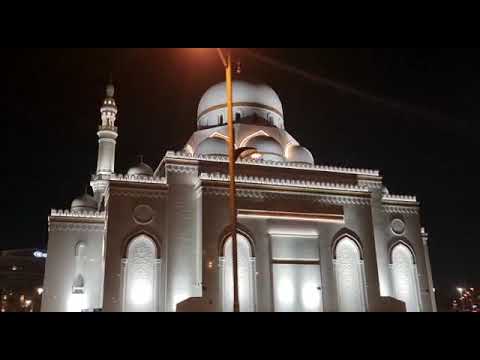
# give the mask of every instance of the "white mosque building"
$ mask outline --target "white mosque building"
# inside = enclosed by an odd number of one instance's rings
[[[415,197],[393,195],[388,192],[378,171],[315,165],[313,155],[286,131],[282,103],[274,90],[268,86],[235,80],[234,84],[235,146],[256,148],[237,163],[239,284],[240,310],[244,312],[364,312],[389,311],[389,304],[400,304],[404,312],[433,312],[436,308],[427,243],[428,237],[421,225],[418,202]],[[107,86],[107,96],[101,108],[101,122],[98,133],[99,143],[97,171],[90,182],[95,196],[85,195],[73,201],[69,210],[52,210],[49,220],[48,256],[46,265],[42,312],[77,312],[98,309],[107,312],[176,312],[178,304],[192,298],[200,298],[210,311],[228,312],[233,310],[232,246],[229,232],[226,103],[226,84],[212,86],[203,96],[198,107],[198,128],[180,152],[168,152],[154,170],[142,161],[124,174],[115,174],[115,150],[118,131],[116,120],[118,111],[112,85]]]

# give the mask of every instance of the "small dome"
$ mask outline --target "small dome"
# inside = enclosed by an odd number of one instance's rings
[[[85,194],[78,198],[77,198],[72,202],[71,207],[71,211],[74,212],[95,211],[97,211],[98,207],[97,201],[91,196],[87,194]]]
[[[216,138],[209,138],[200,143],[195,152],[195,155],[213,155],[228,156],[228,147],[227,142],[223,139],[214,137]]]
[[[151,177],[155,174],[154,173],[153,169],[142,161],[137,165],[129,169],[128,174],[130,176],[142,176]]]
[[[245,146],[248,147],[255,148],[257,153],[265,160],[276,161],[284,161],[283,153],[283,149],[281,145],[274,139],[270,137],[266,136],[260,135],[249,140]],[[256,156],[254,155],[251,157],[256,158]]]
[[[310,151],[302,146],[296,145],[288,148],[287,153],[287,159],[289,162],[296,163],[304,163],[312,165],[314,165],[314,159]]]

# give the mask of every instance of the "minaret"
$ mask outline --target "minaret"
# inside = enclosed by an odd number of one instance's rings
[[[118,136],[118,129],[115,125],[116,118],[118,111],[114,97],[115,91],[114,85],[110,83],[106,89],[106,97],[100,110],[101,114],[101,121],[102,121],[97,134],[99,139],[98,156],[96,176],[94,178],[91,184],[95,194],[95,198],[100,204],[107,186],[109,177],[114,174],[115,166],[115,154],[116,140]]]

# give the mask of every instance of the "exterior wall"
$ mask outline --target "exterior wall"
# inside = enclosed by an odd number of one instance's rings
[[[128,184],[111,182],[107,194],[107,222],[105,242],[105,274],[103,308],[105,312],[121,312],[123,308],[123,286],[122,261],[125,257],[128,244],[136,235],[145,234],[154,240],[158,247],[158,253],[162,259],[165,253],[165,240],[167,236],[166,213],[166,190],[164,185],[154,184]],[[164,290],[165,277],[161,276],[159,280],[160,284],[158,299],[158,310],[164,311],[165,295]],[[165,274],[166,261],[161,261],[161,267],[160,274]]]
[[[167,277],[166,282],[167,300],[166,311],[176,311],[176,305],[191,297],[202,297],[202,279],[201,268],[202,256],[200,239],[197,233],[201,214],[197,210],[197,197],[195,185],[198,179],[198,168],[194,166],[169,166],[167,168],[167,181],[169,185],[166,215],[168,219],[167,254]]]
[[[406,216],[405,217],[406,228],[404,237],[406,241],[413,249],[415,257],[416,268],[418,276],[418,281],[420,301],[420,312],[433,312],[430,290],[429,289],[429,277],[427,268],[425,250],[421,234],[420,217],[418,213],[414,215]]]
[[[103,220],[92,222],[87,219],[56,219],[50,221],[48,248],[48,255],[46,263],[42,308],[42,312],[69,312],[69,302],[71,302],[72,291],[75,275],[75,249],[80,242],[84,243],[87,266],[83,275],[85,282],[87,308],[101,308],[103,269],[103,259],[102,252],[103,244],[104,224]]]
[[[290,259],[294,261],[318,263],[321,293],[321,310],[331,312],[338,311],[335,275],[333,265],[334,242],[337,236],[354,233],[359,239],[362,246],[366,283],[367,311],[374,311],[379,305],[379,297],[377,267],[373,231],[369,201],[365,200],[362,204],[343,205],[344,223],[319,222],[257,218],[239,218],[238,230],[252,240],[255,252],[257,274],[256,279],[256,310],[260,312],[275,311],[274,302],[273,266],[276,261]],[[202,188],[203,208],[203,231],[205,262],[204,273],[205,295],[217,311],[222,311],[221,269],[217,266],[221,253],[221,242],[228,232],[229,222],[227,189],[219,188]],[[280,200],[286,209],[290,207],[309,208],[313,211],[323,208],[321,203],[316,201],[315,196],[301,197],[289,195]],[[263,209],[271,206],[276,201],[257,194],[255,197],[240,196],[238,202],[239,209],[257,207]],[[214,264],[209,268],[207,264]]]
[[[375,311],[379,305],[380,296],[377,257],[374,236],[374,230],[372,222],[371,207],[370,205],[357,206],[347,205],[345,208],[345,225],[347,230],[352,231],[358,236],[358,240],[362,247],[363,256],[366,287],[365,291],[367,299],[367,307],[368,311]],[[339,234],[344,234],[343,229]]]
[[[372,219],[377,259],[378,272],[380,295],[383,297],[393,297],[393,290],[391,282],[389,252],[388,242],[391,236],[389,233],[389,225],[388,218],[385,213],[382,201],[383,196],[381,183],[378,183],[371,187],[372,194]]]
[[[143,182],[120,178],[110,180],[106,196],[106,219],[90,219],[53,217],[51,221],[43,311],[67,311],[75,273],[75,247],[81,241],[85,244],[89,266],[85,274],[89,308],[102,307],[107,313],[124,311],[123,302],[124,275],[122,271],[128,243],[138,235],[145,234],[156,242],[160,260],[157,311],[175,312],[178,304],[190,298],[204,298],[209,308],[218,311],[223,311],[220,259],[222,255],[222,242],[227,236],[230,222],[228,207],[228,183],[220,178],[201,177],[199,173],[213,173],[226,170],[223,163],[206,164],[196,161],[167,162],[156,172],[165,174],[166,179],[156,182],[154,178]],[[336,241],[347,235],[361,246],[366,304],[366,311],[382,311],[385,307],[380,296],[392,296],[391,247],[400,240],[413,248],[415,255],[422,311],[433,311],[434,305],[427,256],[420,229],[420,221],[417,204],[394,204],[386,202],[378,178],[371,192],[352,189],[352,175],[299,172],[294,173],[289,170],[259,166],[249,167],[239,166],[239,173],[255,173],[263,180],[257,183],[239,182],[238,187],[239,231],[251,240],[255,258],[256,312],[270,312],[276,310],[275,272],[284,265],[290,266],[290,277],[298,276],[296,286],[304,279],[318,283],[320,305],[317,311],[334,312],[339,311],[334,258]],[[257,210],[273,213],[291,213],[323,214],[314,220],[290,217],[244,215]],[[311,186],[306,183],[310,179],[322,182],[341,184],[340,190]],[[405,229],[400,235],[392,231],[392,219],[402,219]],[[264,176],[279,179],[287,179],[288,183],[267,183]],[[300,179],[298,185],[292,185],[292,179]],[[310,271],[316,265],[318,272]]]

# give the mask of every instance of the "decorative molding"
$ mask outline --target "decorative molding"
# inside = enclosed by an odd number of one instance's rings
[[[405,206],[385,205],[384,203],[384,209],[387,214],[395,214],[414,215],[418,215],[419,213],[419,208],[416,206]]]
[[[259,200],[279,199],[292,200],[304,200],[317,202],[322,204],[333,205],[355,205],[370,206],[371,204],[370,198],[338,195],[296,194],[286,193],[248,189],[237,189],[237,194],[238,198],[247,198]],[[203,196],[212,196],[229,197],[229,190],[225,188],[205,186],[201,188]]]
[[[344,224],[344,214],[312,213],[314,212],[305,213],[282,211],[261,210],[243,209],[239,209],[238,214],[238,218],[255,218],[278,219],[282,220],[305,221],[327,223],[337,223]]]
[[[168,164],[166,166],[166,171],[169,172],[183,174],[189,174],[194,175],[198,174],[198,167],[196,166],[188,165]],[[187,154],[187,156],[191,156],[189,155]]]
[[[404,235],[406,227],[406,226],[405,222],[401,219],[400,218],[396,218],[392,220],[391,223],[390,227],[393,234],[397,236],[401,236]]]
[[[105,231],[105,227],[104,223],[94,224],[81,223],[59,222],[49,223],[49,232],[99,232],[103,233]]]
[[[349,184],[330,183],[318,182],[306,180],[296,180],[272,178],[249,176],[236,176],[236,182],[240,184],[268,185],[275,186],[294,187],[308,189],[332,190],[336,190],[361,193],[367,193],[371,192],[367,188]],[[199,176],[201,180],[225,182],[228,182],[230,178],[228,175],[217,173],[203,173]]]
[[[136,223],[140,225],[147,225],[151,223],[154,219],[155,213],[153,209],[150,206],[143,204],[136,207],[133,212],[133,218]]]
[[[105,212],[96,212],[92,211],[88,212],[89,211],[72,212],[69,210],[59,210],[53,209],[52,208],[50,217],[56,217],[77,218],[102,219],[105,220]]]
[[[250,102],[234,102],[233,105],[235,107],[253,107],[255,108],[267,110],[275,113],[281,117],[283,120],[283,116],[284,116],[282,112],[274,108],[260,103]],[[221,105],[216,105],[204,110],[199,114],[198,115],[197,119],[199,120],[205,115],[210,112],[227,108],[227,104],[219,104]]]
[[[112,189],[110,188],[108,192],[109,196],[114,197],[114,196],[118,197],[122,197],[145,198],[149,198],[154,199],[165,198],[167,195],[165,190],[158,189],[154,190],[138,189],[140,190],[132,189],[127,189],[123,188],[121,189]]]
[[[372,190],[380,190],[383,188],[383,184],[382,181],[376,180],[366,180],[362,179],[358,181],[358,185],[361,186],[365,187]]]
[[[304,164],[285,162],[281,162],[267,161],[259,159],[258,160],[250,159],[244,159],[237,162],[239,164],[263,166],[292,169],[300,169],[324,172],[328,172],[358,175],[378,177],[380,176],[380,172],[378,170],[358,169],[338,167]],[[228,162],[228,157],[224,156],[198,155],[193,155],[186,152],[180,152],[168,151],[164,158],[177,159],[202,160],[220,162]]]
[[[112,175],[111,175],[109,180],[113,181],[124,182],[137,183],[158,184],[167,184],[167,181],[165,177],[151,177],[139,175],[128,175],[114,174]]]
[[[395,195],[387,194],[382,197],[382,200],[386,202],[405,203],[417,204],[417,200],[415,196],[399,195]]]

